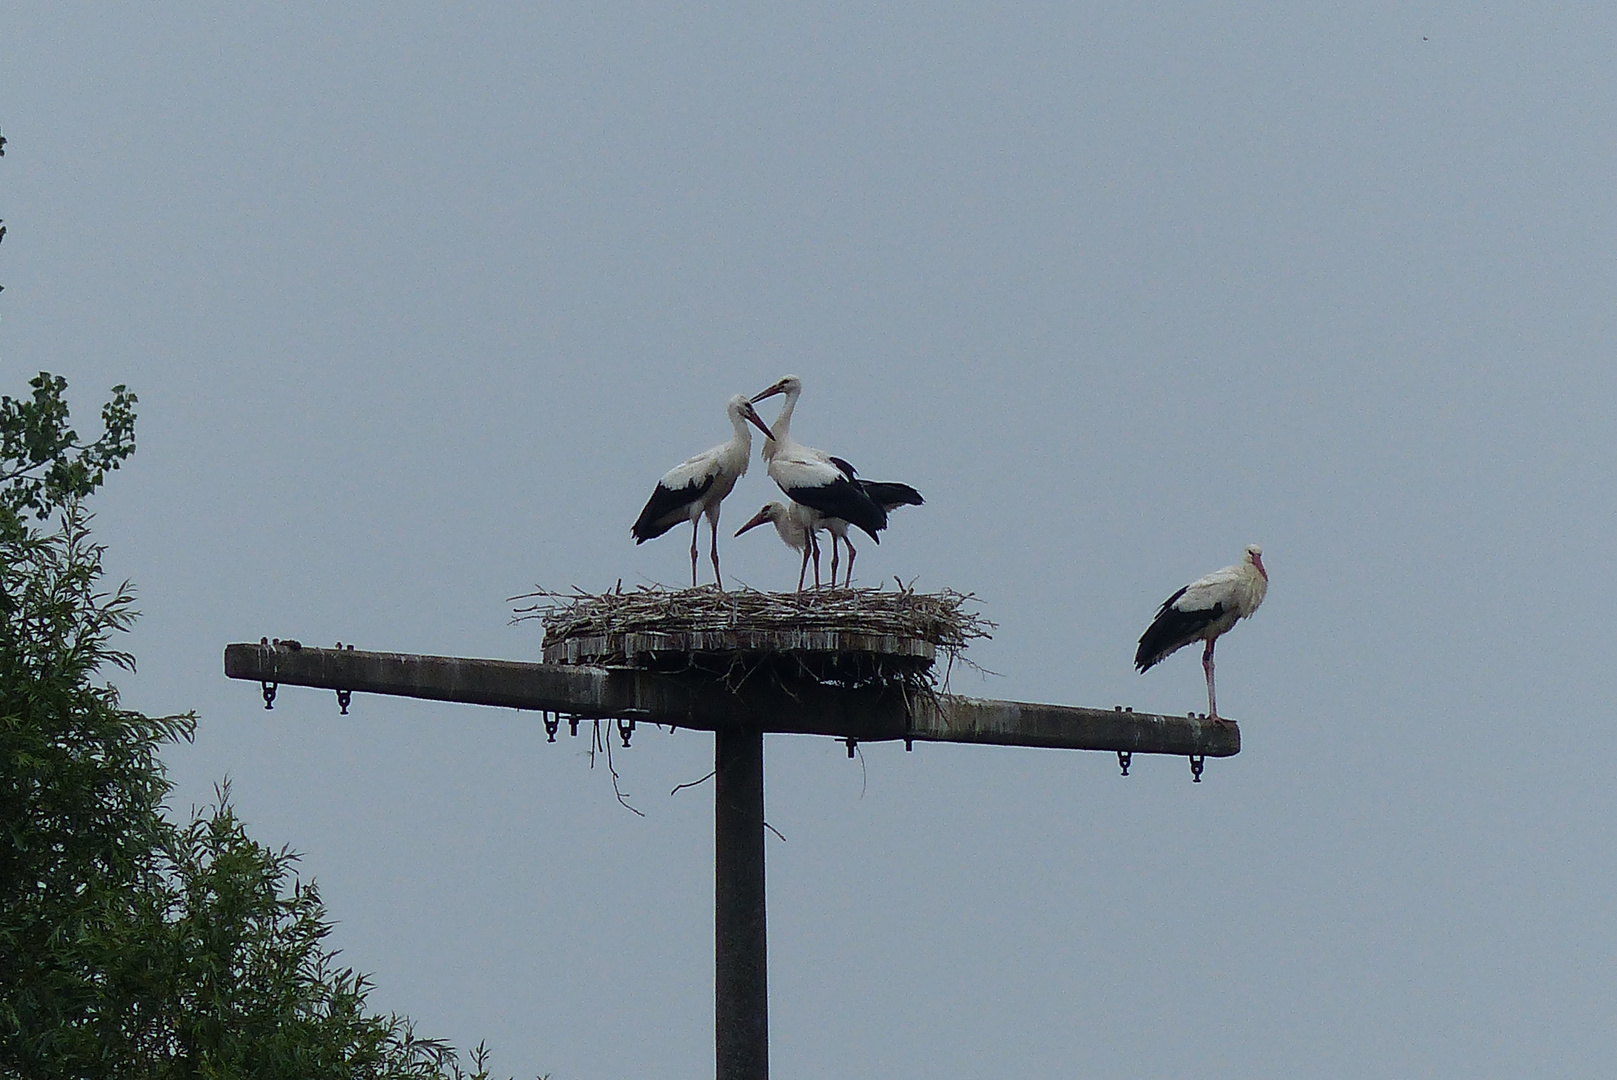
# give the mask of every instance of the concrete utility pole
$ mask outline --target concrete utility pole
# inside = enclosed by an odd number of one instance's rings
[[[281,684],[336,690],[344,708],[353,691],[560,713],[571,718],[646,722],[715,732],[715,1042],[717,1080],[768,1080],[768,1026],[763,780],[764,733],[820,734],[848,741],[850,756],[857,741],[953,742],[1117,752],[1125,773],[1133,753],[1187,756],[1198,781],[1205,758],[1238,754],[1240,734],[1235,722],[1110,710],[921,694],[891,686],[844,687],[808,680],[787,687],[771,679],[747,679],[734,691],[712,676],[573,664],[553,664],[295,647],[265,643],[227,645],[224,658],[227,677],[261,682],[267,708]]]

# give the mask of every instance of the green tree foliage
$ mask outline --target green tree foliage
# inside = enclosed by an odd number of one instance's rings
[[[70,500],[86,497],[102,484],[108,470],[115,470],[133,452],[136,396],[121,385],[114,387],[111,400],[102,407],[105,432],[95,441],[86,445],[69,425],[65,378],[42,372],[31,381],[32,398],[20,400],[0,396],[0,537],[12,538],[20,535],[23,518],[29,510],[37,520],[44,520]]]
[[[158,752],[165,743],[192,735],[192,714],[152,718],[122,707],[114,687],[96,682],[109,666],[131,668],[134,661],[114,644],[135,618],[129,586],[103,588],[103,548],[92,540],[83,501],[133,449],[134,396],[119,386],[104,409],[105,434],[88,444],[69,428],[64,380],[41,373],[28,400],[0,399],[0,1078],[402,1078],[467,1077],[452,1050],[438,1041],[416,1038],[407,1019],[366,1009],[367,979],[338,964],[327,942],[330,926],[316,888],[296,877],[294,853],[266,848],[248,836],[222,787],[217,802],[181,828],[164,817],[169,786]],[[486,1077],[482,1047],[473,1053],[473,1077]]]

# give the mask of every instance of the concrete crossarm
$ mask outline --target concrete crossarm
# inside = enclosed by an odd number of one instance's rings
[[[1233,721],[1215,723],[1197,718],[902,692],[894,688],[852,688],[807,682],[784,686],[759,675],[730,690],[721,681],[620,668],[233,643],[225,649],[225,672],[230,678],[560,713],[587,718],[621,718],[705,730],[721,727],[760,727],[769,732],[817,734],[868,741],[903,739],[926,741],[1224,757],[1240,751],[1239,729]]]

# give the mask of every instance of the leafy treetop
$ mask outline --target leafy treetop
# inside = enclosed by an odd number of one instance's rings
[[[43,371],[28,383],[34,392],[29,400],[0,396],[0,538],[13,539],[21,534],[26,513],[44,521],[72,500],[88,496],[102,484],[108,471],[117,469],[135,450],[134,432],[137,396],[120,383],[112,389],[112,398],[102,406],[103,434],[92,442],[84,442],[69,423],[69,410],[65,396],[67,381]]]

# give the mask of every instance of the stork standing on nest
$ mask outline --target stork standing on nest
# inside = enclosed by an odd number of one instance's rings
[[[816,576],[816,588],[820,586],[819,573],[818,546],[814,536],[814,525],[819,519],[819,513],[799,503],[775,500],[768,503],[736,533],[737,537],[754,528],[766,523],[773,523],[780,539],[789,547],[802,555],[798,591],[802,592],[811,553],[813,553]]]
[[[839,518],[828,518],[804,504],[776,500],[767,504],[737,532],[738,536],[767,522],[773,523],[782,541],[802,557],[798,590],[803,590],[809,559],[813,559],[816,589],[821,586],[818,534],[821,530],[831,532],[833,539],[832,572],[831,585],[835,588],[838,569],[836,542],[839,538],[850,552],[844,587],[850,587],[853,562],[856,550],[847,535],[849,523]],[[910,486],[901,483],[860,481],[866,492],[885,510],[890,511],[902,505],[921,505],[924,501],[920,493]]]
[[[879,531],[887,526],[887,511],[872,499],[849,462],[797,442],[791,435],[791,420],[803,384],[796,375],[787,375],[751,399],[753,404],[776,395],[785,395],[785,401],[762,450],[770,476],[791,500],[818,512],[825,519],[838,519],[862,529],[879,544]]]
[[[700,520],[705,513],[710,523],[712,535],[711,557],[717,585],[723,589],[717,545],[717,531],[721,502],[733,489],[738,479],[747,472],[752,437],[747,423],[755,424],[767,437],[772,434],[745,395],[737,394],[728,399],[727,412],[734,429],[733,439],[692,457],[664,474],[631,530],[637,545],[660,536],[687,520],[692,524],[693,531],[690,551],[693,587],[697,585],[698,536]]]
[[[1135,664],[1142,673],[1184,646],[1198,640],[1206,641],[1203,660],[1209,699],[1209,718],[1218,720],[1214,683],[1214,648],[1217,638],[1232,628],[1239,619],[1252,616],[1265,598],[1268,581],[1260,547],[1254,544],[1247,547],[1242,562],[1211,573],[1180,589],[1163,602],[1156,616],[1139,641]]]

